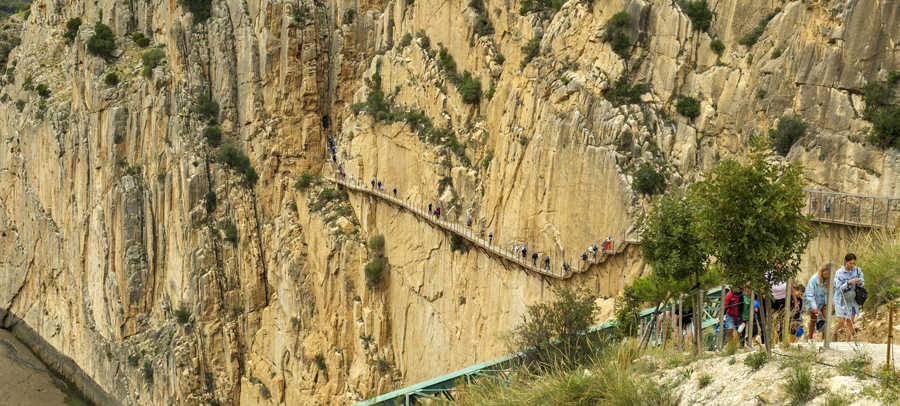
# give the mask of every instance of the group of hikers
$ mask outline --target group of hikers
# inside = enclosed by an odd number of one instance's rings
[[[825,219],[831,218],[831,210],[832,200],[829,196],[825,201],[824,206]],[[850,212],[850,222],[859,222],[859,210],[856,206],[852,206]],[[811,214],[818,217],[818,204],[817,197],[813,197],[810,204],[811,206]]]
[[[806,336],[807,342],[812,343],[816,332],[820,332],[823,340],[825,336],[825,315],[828,310],[828,305],[832,306],[837,320],[832,331],[836,339],[842,329],[845,340],[850,342],[855,335],[854,324],[856,318],[860,313],[862,298],[857,299],[858,288],[863,287],[865,282],[861,269],[856,266],[857,258],[853,253],[848,253],[844,259],[844,265],[840,267],[832,279],[827,266],[820,267],[817,272],[810,277],[805,286],[801,284],[793,285],[791,293],[787,293],[787,283],[779,283],[772,286],[769,293],[757,294],[751,305],[751,294],[743,287],[731,287],[724,299],[725,312],[724,325],[728,342],[736,338],[742,343],[759,335],[761,342],[765,345],[765,336],[760,334],[762,326],[761,316],[767,311],[758,304],[765,299],[766,294],[771,294],[771,312],[776,317],[772,337],[775,342],[779,338],[785,313],[789,312],[790,324],[785,327],[790,329],[791,342],[796,342]],[[691,343],[693,312],[688,303],[681,311],[680,318],[674,305],[665,314],[682,325],[686,339]],[[827,301],[828,283],[834,283],[832,301]],[[753,312],[753,325],[749,327],[751,311]],[[803,315],[808,315],[808,323],[803,324]]]

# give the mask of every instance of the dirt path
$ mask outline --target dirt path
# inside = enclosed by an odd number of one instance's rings
[[[55,384],[55,380],[43,364],[21,343],[8,331],[0,329],[0,395],[0,406],[12,405],[27,406],[38,406],[65,405],[66,394]]]

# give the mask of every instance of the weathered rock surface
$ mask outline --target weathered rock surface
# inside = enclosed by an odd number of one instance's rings
[[[666,168],[670,192],[677,192],[723,159],[743,157],[750,134],[764,134],[781,115],[799,115],[810,127],[786,158],[802,160],[814,188],[899,197],[900,153],[864,143],[861,87],[899,67],[897,4],[878,0],[782,2],[717,1],[711,33],[697,32],[676,2],[632,0],[569,1],[551,19],[518,15],[518,4],[488,0],[480,12],[468,0],[356,2],[215,1],[210,19],[201,23],[179,2],[37,0],[22,28],[22,44],[9,55],[16,68],[3,74],[0,115],[0,307],[31,327],[48,345],[74,361],[100,387],[123,404],[264,404],[342,404],[426,379],[504,354],[500,334],[520,321],[526,306],[552,297],[550,286],[584,282],[602,294],[606,318],[621,287],[646,271],[638,252],[630,250],[563,283],[530,274],[477,251],[452,253],[444,234],[387,204],[356,195],[319,205],[320,184],[303,191],[291,187],[302,173],[320,174],[329,136],[338,140],[338,154],[348,173],[366,181],[377,176],[411,203],[441,202],[449,219],[473,219],[477,233],[494,232],[497,244],[525,243],[558,261],[577,258],[588,245],[611,235],[618,241],[635,238],[634,222],[650,200],[631,191],[633,170],[643,162]],[[422,140],[403,123],[387,124],[347,108],[368,95],[363,80],[377,71],[396,110],[421,109],[436,127],[451,126],[459,145],[452,153],[448,139]],[[220,158],[202,134],[211,121],[194,110],[202,93],[219,103],[216,122],[260,176],[254,187]],[[466,104],[433,55],[439,44],[493,96]],[[632,14],[630,59],[621,59],[602,38],[607,19],[622,9]],[[381,285],[368,288],[364,268],[372,254],[364,242],[375,234],[385,234],[388,265]],[[622,76],[651,85],[641,104],[615,106],[602,96]],[[121,54],[106,60],[86,52],[86,43],[99,19],[114,29]],[[148,79],[142,76],[142,52],[128,34],[139,30],[167,54]],[[777,6],[782,7],[755,46],[737,45],[741,36]],[[701,99],[701,115],[691,121],[675,113],[674,102],[681,93]],[[541,35],[538,57],[521,68],[523,44]],[[76,16],[84,22],[71,45],[62,38],[66,21]],[[23,86],[27,79],[47,85],[52,94],[44,100]],[[479,13],[489,20],[495,33],[482,36],[474,32]],[[419,40],[397,47],[405,34],[429,36],[429,50]],[[721,58],[708,48],[713,36],[727,45]],[[115,71],[122,82],[110,87],[103,79]],[[809,263],[827,259],[820,249],[810,253]]]

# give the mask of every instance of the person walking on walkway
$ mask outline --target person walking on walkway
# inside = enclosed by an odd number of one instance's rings
[[[588,258],[587,251],[585,251],[582,256],[583,263],[584,262],[586,262]]]
[[[354,176],[351,172],[350,179],[350,180],[352,184],[354,180]]]
[[[432,211],[432,202],[429,202],[428,208],[428,212],[429,214],[433,214]]]
[[[811,203],[811,211],[813,215],[816,215],[818,203],[816,197],[813,197]]]
[[[805,309],[809,312],[808,335],[808,342],[811,343],[817,330],[818,319],[824,324],[827,305],[826,301],[828,289],[827,284],[831,281],[828,266],[822,266],[809,280],[804,293],[803,300]],[[822,333],[824,341],[824,327]]]
[[[519,251],[519,243],[517,242],[516,241],[513,252],[517,254]]]
[[[593,244],[591,244],[590,246],[589,244],[588,250],[587,250],[592,260],[595,259],[595,254],[593,248]]]
[[[851,221],[854,222],[858,222],[858,210],[856,206],[853,206],[851,210]]]
[[[865,285],[864,277],[860,268],[856,266],[856,258],[855,254],[849,253],[845,256],[845,264],[836,273],[834,281],[834,294],[833,299],[835,315],[839,318],[833,330],[835,335],[842,326],[846,325],[845,335],[846,341],[850,341],[853,335],[855,335],[854,326],[855,318],[860,312],[859,305],[855,300],[857,287],[861,287]]]
[[[828,219],[830,215],[831,211],[831,199],[830,197],[826,199],[825,206],[825,218]]]
[[[532,256],[533,262],[533,266],[537,267],[536,262],[538,258],[538,253],[535,251]]]
[[[564,262],[563,267],[564,271],[567,272],[568,272],[568,271],[570,267],[569,263],[568,262]]]
[[[467,222],[467,226],[470,230],[471,229],[472,223],[472,219],[470,218],[468,218]]]
[[[592,244],[593,254],[595,261],[597,258],[598,248],[596,244]]]
[[[439,218],[441,213],[441,209],[439,205],[438,205],[435,210],[435,215],[438,220]]]
[[[523,244],[523,247],[521,252],[522,254],[522,260],[523,262],[527,262],[527,244]]]
[[[492,244],[493,235],[491,231],[489,234],[489,245],[493,245]]]
[[[393,189],[393,193],[395,198],[397,197],[397,189],[395,186]]]
[[[549,271],[550,269],[550,259],[549,255],[547,255],[544,261],[544,267],[546,271]]]
[[[373,176],[371,183],[371,184],[372,189],[376,189],[375,188],[376,181],[374,177]]]

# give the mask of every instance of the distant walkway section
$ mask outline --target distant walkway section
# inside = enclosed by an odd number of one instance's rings
[[[805,214],[812,216],[814,221],[818,222],[870,228],[879,228],[896,225],[900,214],[900,198],[864,195],[826,191],[809,188],[805,188],[806,200]]]

